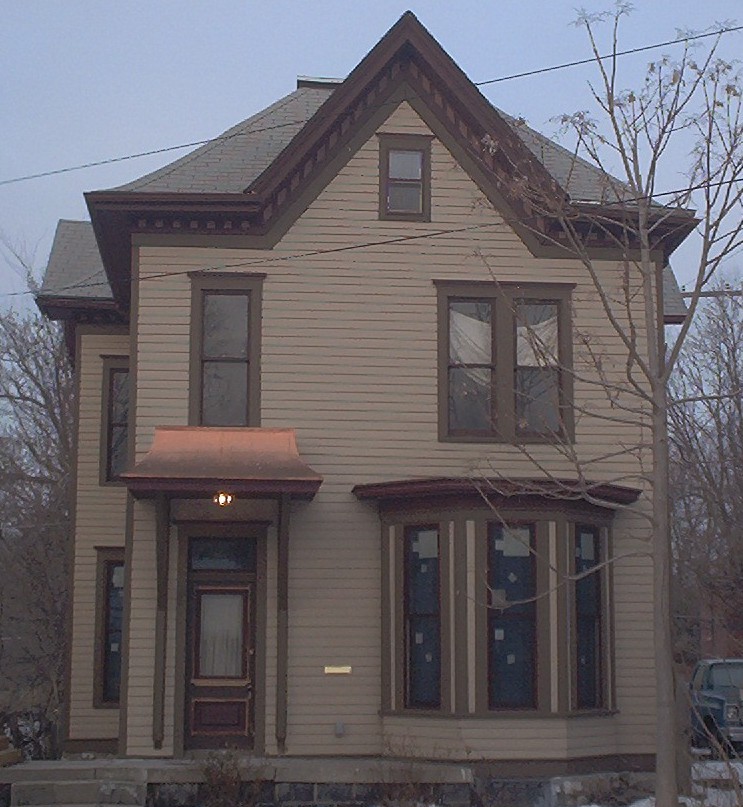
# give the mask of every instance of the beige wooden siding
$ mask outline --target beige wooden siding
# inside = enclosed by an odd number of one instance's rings
[[[446,737],[470,737],[474,755],[515,754],[515,749],[545,758],[555,755],[555,743],[569,753],[591,749],[593,730],[570,729],[560,721],[510,721],[503,741],[494,738],[489,721],[466,723],[380,719],[380,578],[379,525],[374,507],[356,501],[350,490],[357,483],[426,476],[464,476],[477,464],[506,469],[509,476],[535,476],[538,465],[561,477],[575,475],[573,463],[552,446],[533,446],[527,454],[515,447],[437,442],[437,333],[435,279],[458,280],[545,281],[573,283],[575,328],[590,338],[611,380],[623,379],[622,352],[582,267],[576,261],[535,259],[438,140],[432,145],[432,221],[415,224],[378,221],[378,145],[372,136],[271,251],[141,246],[138,250],[139,296],[137,455],[148,449],[155,425],[187,423],[190,296],[188,272],[199,269],[265,272],[261,362],[262,426],[296,428],[301,454],[326,479],[313,503],[293,506],[290,554],[290,664],[288,750],[292,755],[381,753],[387,741],[409,734],[432,749]],[[652,646],[648,610],[652,589],[648,558],[632,557],[617,564],[617,694],[619,710],[604,748],[625,750],[652,729],[653,711],[647,652]],[[136,510],[134,573],[143,575],[140,600],[131,616],[143,642],[130,657],[130,742],[137,753],[147,753],[152,707],[150,647],[154,591],[151,516]],[[634,444],[640,436],[634,423],[612,426],[590,413],[578,417],[576,451],[581,460],[604,459],[593,464],[590,476],[631,485],[640,467],[631,455],[615,451],[617,444]],[[592,366],[576,337],[576,396],[580,407],[612,414],[605,395],[579,377]],[[614,532],[616,553],[632,550],[648,535],[646,523],[621,517]],[[404,105],[385,123],[384,131],[425,131],[425,125]],[[611,298],[622,301],[621,275],[617,266],[606,262],[598,267]],[[269,555],[269,634],[275,627],[275,557]],[[267,708],[267,749],[272,750],[275,691],[269,689]],[[323,674],[324,664],[349,664],[354,672],[342,680]],[[275,665],[275,642],[267,647],[269,685]],[[426,232],[431,238],[378,243]],[[345,723],[345,737],[334,737],[335,722]]]
[[[70,708],[69,739],[114,739],[118,737],[119,710],[114,708],[94,708],[93,703],[96,613],[96,591],[97,547],[124,547],[125,533],[126,489],[120,486],[100,486],[100,444],[104,355],[127,356],[129,351],[129,337],[123,334],[107,333],[102,329],[83,329],[78,360],[80,371],[75,535],[71,657]]]

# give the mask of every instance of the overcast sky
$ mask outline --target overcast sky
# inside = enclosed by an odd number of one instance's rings
[[[297,75],[344,77],[408,7],[413,11],[473,81],[483,81],[579,59],[590,55],[585,34],[570,23],[576,18],[577,0],[236,0],[0,0],[0,181],[211,138],[295,89]],[[88,219],[82,193],[126,182],[187,153],[187,149],[0,186],[0,235],[41,268],[45,266],[57,219]],[[490,84],[480,88],[493,103],[549,135],[556,133],[556,115],[590,107],[588,82],[596,68],[585,66]],[[678,30],[703,30],[717,22],[743,22],[742,0],[639,0],[623,28],[621,46],[626,49],[674,39]],[[6,255],[0,262],[0,304],[26,302],[24,281]],[[651,58],[679,51],[674,46],[623,59],[628,87]],[[726,34],[722,52],[728,57],[742,53],[743,33]],[[592,11],[610,7],[609,3],[585,0],[582,5]],[[683,255],[675,264],[684,279]]]

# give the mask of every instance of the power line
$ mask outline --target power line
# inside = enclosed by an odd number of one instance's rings
[[[572,67],[585,65],[612,58],[644,52],[666,46],[705,38],[743,30],[743,25],[683,37],[616,52],[573,61],[553,66],[526,71],[475,83],[476,86],[483,86],[509,80],[541,74]]]
[[[220,143],[237,136],[257,133],[288,126],[306,123],[306,121],[293,121],[274,126],[237,132],[224,136],[130,154],[52,170],[0,180],[0,187],[34,179],[46,177],[159,154],[189,148],[201,146],[211,143]],[[604,55],[566,62],[546,67],[534,69],[473,83],[479,87],[510,80],[538,75],[593,63],[599,60],[645,52],[670,45],[736,32],[743,31],[742,25],[665,41]]]
[[[41,178],[129,160],[178,150],[206,145],[210,143],[218,144],[239,136],[250,135],[270,130],[305,124],[307,120],[295,120],[272,126],[255,129],[248,129],[217,137],[198,141],[115,157],[43,172],[21,176],[0,181],[0,186],[12,184],[33,179]]]

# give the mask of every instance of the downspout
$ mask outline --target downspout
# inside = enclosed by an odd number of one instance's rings
[[[278,568],[277,591],[277,683],[276,706],[276,726],[275,730],[278,753],[286,754],[288,682],[288,604],[289,512],[290,496],[282,493],[279,500],[278,521]]]

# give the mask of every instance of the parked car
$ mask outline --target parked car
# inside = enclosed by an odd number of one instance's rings
[[[710,747],[714,751],[720,751],[726,754],[737,751],[743,750],[743,659],[702,659],[696,666],[690,683],[692,744],[697,747]]]

